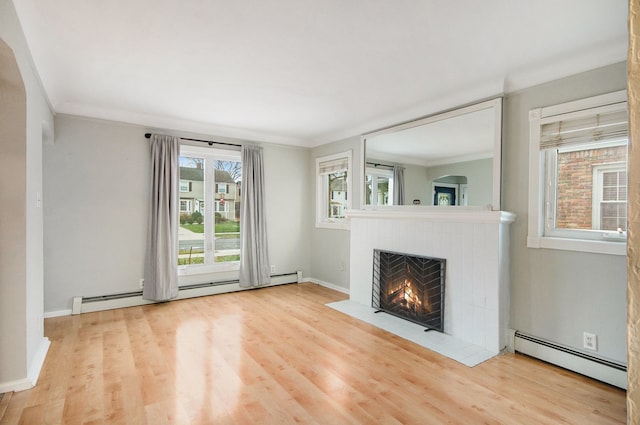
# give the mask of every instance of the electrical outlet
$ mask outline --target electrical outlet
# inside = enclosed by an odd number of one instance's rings
[[[340,271],[346,271],[346,263],[344,259],[340,261]]]
[[[583,335],[583,347],[591,350],[597,351],[597,335],[595,334],[584,332]]]
[[[139,288],[142,289],[144,288],[144,278],[140,278],[139,281]]]
[[[270,268],[270,272],[273,273],[271,274],[276,273],[276,265],[271,265]]]

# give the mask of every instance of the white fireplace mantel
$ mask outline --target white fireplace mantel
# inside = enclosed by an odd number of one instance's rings
[[[509,226],[515,219],[515,214],[508,212],[475,207],[438,207],[368,209],[364,210],[349,210],[346,215],[350,222],[350,300],[367,306],[371,306],[372,284],[373,250],[377,249],[446,259],[444,333],[461,340],[481,347],[496,354],[505,346],[509,311]]]
[[[510,223],[514,221],[516,217],[514,213],[503,211],[494,211],[482,207],[438,206],[428,207],[420,206],[413,208],[409,206],[405,206],[398,208],[391,207],[376,209],[346,210],[346,219],[363,218],[377,219],[381,218],[392,219],[408,219],[444,222],[492,223]]]

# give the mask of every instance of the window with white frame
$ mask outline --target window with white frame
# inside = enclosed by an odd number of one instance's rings
[[[180,200],[180,212],[183,213],[191,213],[192,211],[192,201],[190,200]]]
[[[180,199],[180,221],[178,262],[180,274],[205,273],[238,269],[240,252],[240,219],[228,211],[234,211],[241,200],[224,192],[224,199],[220,199],[219,190],[222,185],[227,189],[240,183],[241,171],[241,159],[239,151],[188,145],[182,145],[180,149],[180,180],[189,182],[189,194],[180,194],[194,199]],[[225,181],[217,184],[216,179]],[[192,209],[197,205],[197,210]]]
[[[626,93],[623,91],[530,111],[530,186],[528,247],[535,247],[583,251],[625,255],[626,235],[628,127]]]
[[[369,167],[366,168],[365,183],[365,204],[370,205],[393,205],[393,169],[384,169]]]
[[[180,192],[189,192],[190,190],[191,183],[189,181],[185,180],[180,180]]]
[[[228,211],[227,206],[228,208],[228,204],[224,201],[225,200],[215,201],[216,212],[226,212]]]
[[[228,187],[226,183],[218,183],[217,186],[217,193],[224,194],[228,193]]]
[[[346,210],[351,209],[352,187],[351,177],[352,163],[352,151],[348,151],[342,153],[316,158],[316,173],[317,177],[316,188],[316,226],[328,228],[347,228],[345,216]]]
[[[593,194],[593,228],[599,230],[610,230],[622,232],[627,230],[627,173],[626,164],[614,164],[601,165],[595,166],[593,180],[594,187]]]

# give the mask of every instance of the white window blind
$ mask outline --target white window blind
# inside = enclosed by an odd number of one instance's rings
[[[343,157],[334,159],[320,162],[318,166],[318,170],[320,175],[325,175],[340,172],[347,171],[349,164],[347,157]]]
[[[628,133],[628,115],[626,109],[597,113],[585,116],[583,111],[579,114],[567,114],[567,116],[555,121],[549,122],[541,126],[540,145],[540,150],[568,147],[588,144],[608,142],[616,140],[625,139]]]

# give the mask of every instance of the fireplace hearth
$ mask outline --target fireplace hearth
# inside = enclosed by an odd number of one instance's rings
[[[444,312],[444,291],[446,259],[427,257],[375,249],[373,263],[373,279],[372,306],[376,309],[410,321],[425,326],[426,330],[435,330],[443,332]]]

